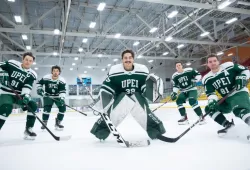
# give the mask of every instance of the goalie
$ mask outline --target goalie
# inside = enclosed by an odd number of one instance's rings
[[[124,120],[126,116],[130,113],[146,132],[151,139],[156,139],[158,135],[165,134],[165,129],[162,122],[152,113],[147,102],[146,98],[154,102],[163,94],[163,84],[162,79],[152,74],[150,74],[146,66],[139,64],[134,63],[134,52],[130,50],[127,50],[122,53],[122,64],[119,64],[112,66],[105,81],[103,83],[101,89],[99,93],[98,99],[94,106],[95,109],[102,112],[106,112],[109,116],[114,125],[117,126]],[[110,132],[105,122],[102,118],[99,118],[92,128],[90,132],[94,135],[101,140],[105,140],[109,136]]]

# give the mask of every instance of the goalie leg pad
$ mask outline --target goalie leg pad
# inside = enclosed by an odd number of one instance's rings
[[[101,112],[107,112],[113,103],[114,101],[113,96],[114,98],[113,94],[112,94],[109,92],[103,89],[101,89],[98,95],[98,97],[95,102],[93,106],[93,108]]]
[[[154,102],[158,99],[163,95],[163,89],[164,91],[163,83],[162,79],[157,76],[153,74],[149,74],[146,80],[146,89],[145,93],[144,93],[146,98],[153,102]],[[141,91],[143,92],[145,91]]]
[[[135,106],[131,111],[132,116],[135,118],[135,119],[147,133],[150,138],[152,139],[156,139],[157,136],[166,132],[164,127],[161,121],[152,113],[150,109],[147,101],[141,94],[137,93],[136,93],[131,97],[136,101]]]
[[[113,104],[108,110],[107,112],[112,122],[116,127],[121,123],[131,110],[134,106],[135,102],[129,97],[124,93],[122,93],[116,97],[115,98]],[[105,140],[109,135],[110,133],[109,129],[106,124],[104,120],[101,118],[100,117],[96,123],[95,123],[90,132],[94,135],[99,139]]]

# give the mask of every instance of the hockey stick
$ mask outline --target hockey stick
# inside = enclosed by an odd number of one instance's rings
[[[71,136],[67,136],[59,137],[52,133],[51,131],[43,122],[32,110],[28,105],[27,103],[26,106],[36,118],[36,119],[40,120],[39,121],[45,128],[55,140],[59,141],[63,141],[68,140],[72,137]],[[23,100],[22,98],[15,90],[12,86],[8,84],[8,86],[17,97],[21,100]]]
[[[164,137],[166,136],[161,135],[157,136],[158,139],[165,142],[174,143],[179,140],[179,139],[187,133],[195,126],[199,123],[201,119],[198,120],[191,126],[180,135],[178,137],[174,138]],[[230,95],[234,92],[235,92],[235,89],[234,89],[231,91],[218,102],[218,105],[224,102],[228,97]],[[203,116],[203,118],[210,114],[210,112],[207,113]]]
[[[117,139],[116,140],[118,143],[119,144],[124,147],[135,147],[146,146],[150,145],[150,141],[149,140],[137,141],[132,142],[124,140],[124,139],[121,135],[117,130],[115,126],[114,126],[107,113],[99,111],[95,109],[91,106],[89,106],[94,112],[98,112],[99,114],[102,118],[108,127],[113,136]],[[87,90],[89,95],[90,95],[94,102],[96,102],[90,92],[87,88],[88,87],[84,86],[86,90]]]
[[[151,111],[154,112],[167,103],[171,101],[171,98],[165,102],[164,103],[153,110]]]
[[[80,111],[76,109],[75,109],[72,107],[66,104],[64,104],[65,106],[71,109],[76,111],[85,116],[87,116],[87,114]],[[51,97],[44,95],[43,96],[43,97],[47,97],[55,101],[56,102],[57,102],[59,101]]]

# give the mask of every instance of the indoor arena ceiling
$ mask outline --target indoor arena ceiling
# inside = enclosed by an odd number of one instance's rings
[[[49,57],[58,58],[58,63],[54,64],[60,64],[63,58],[87,58],[96,59],[96,62],[100,62],[100,58],[108,58],[111,60],[120,57],[121,52],[125,49],[133,49],[136,53],[137,60],[156,60],[160,62],[168,60],[174,60],[179,59],[187,61],[201,58],[206,56],[211,53],[217,53],[236,46],[250,46],[247,42],[250,35],[250,2],[247,0],[156,0],[106,0],[102,1],[96,0],[1,0],[0,11],[0,33],[1,49],[0,54],[6,58],[10,55],[20,55],[25,51],[32,51],[39,58],[44,60]],[[104,3],[104,10],[100,9],[100,3]]]

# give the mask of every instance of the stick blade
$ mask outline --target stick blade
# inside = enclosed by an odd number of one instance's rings
[[[148,140],[144,140],[140,141],[131,141],[133,142],[129,141],[126,141],[126,146],[129,147],[142,147],[149,146],[150,145],[150,141]]]
[[[66,141],[70,140],[72,136],[70,135],[66,136],[63,136],[59,137],[59,141]]]
[[[176,143],[174,142],[178,141],[179,138],[169,138],[162,135],[158,135],[160,136],[157,136],[157,140],[158,139],[165,142],[172,143]]]

